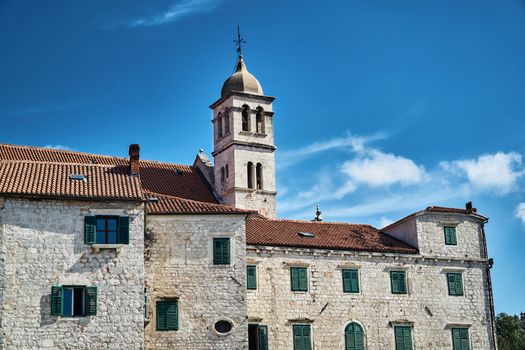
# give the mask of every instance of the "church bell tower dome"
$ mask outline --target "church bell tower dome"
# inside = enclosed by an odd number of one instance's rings
[[[244,62],[242,54],[240,55],[238,61],[236,70],[224,83],[221,90],[221,97],[227,96],[230,92],[234,91],[239,92],[250,93],[259,95],[263,95],[263,91],[261,86],[259,82],[255,77],[255,76],[248,71]]]

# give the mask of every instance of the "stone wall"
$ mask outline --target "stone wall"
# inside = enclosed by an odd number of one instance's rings
[[[145,349],[247,349],[246,290],[245,280],[246,273],[245,256],[246,252],[245,229],[245,215],[148,215],[147,221],[145,261],[146,273],[146,286],[148,294],[149,322],[145,328]],[[177,299],[179,306],[179,329],[175,331],[156,331],[155,302],[163,299]],[[231,264],[227,266],[221,265],[213,265],[213,250],[212,243],[214,237],[231,237]],[[214,329],[215,322],[224,319],[233,322],[233,330],[227,335],[219,335]]]
[[[144,217],[142,204],[126,202],[101,202],[6,199],[0,207],[0,228],[2,272],[2,291],[0,299],[2,319],[0,348],[10,350],[47,349],[143,349],[143,288],[144,284],[143,243]],[[118,249],[103,249],[96,252],[92,246],[84,244],[84,216],[97,214],[130,216],[130,243]],[[98,287],[97,316],[71,317],[50,316],[51,289],[52,285],[79,285],[94,286]]]
[[[472,349],[484,350],[493,349],[485,269],[487,263],[483,260],[427,259],[420,256],[397,256],[392,254],[347,252],[254,246],[249,246],[247,252],[247,264],[257,264],[257,290],[247,290],[249,321],[268,325],[270,349],[292,349],[292,323],[311,323],[315,349],[344,349],[344,330],[347,324],[353,321],[360,323],[364,327],[366,348],[376,350],[395,348],[393,324],[412,324],[414,349],[451,349],[451,327],[458,326],[469,327]],[[292,292],[290,282],[290,266],[308,267],[308,292]],[[342,268],[355,268],[359,270],[360,292],[356,294],[342,292]],[[405,270],[408,278],[408,295],[391,294],[390,270]],[[464,296],[448,296],[446,272],[463,272]]]

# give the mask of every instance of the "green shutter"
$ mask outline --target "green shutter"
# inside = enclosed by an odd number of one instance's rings
[[[130,226],[129,217],[125,216],[121,216],[120,218],[119,216],[118,238],[118,242],[121,244],[129,244],[129,236]]]
[[[299,271],[299,290],[303,291],[307,291],[308,289],[308,284],[307,269],[305,268],[300,268]]]
[[[86,287],[86,293],[85,297],[86,303],[85,311],[87,316],[92,316],[96,315],[97,311],[97,287]]]
[[[290,270],[291,272],[291,283],[292,291],[308,291],[308,285],[307,268],[292,267]]]
[[[350,323],[345,329],[345,350],[364,350],[364,335],[361,326],[356,323]]]
[[[453,328],[452,330],[453,350],[470,350],[470,342],[469,338],[468,329],[466,328]]]
[[[290,269],[291,273],[291,290],[294,291],[298,291],[299,289],[299,282],[298,269],[293,267]]]
[[[447,281],[448,285],[449,295],[454,296],[462,296],[463,294],[463,290],[462,277],[461,273],[447,273]]]
[[[178,302],[175,300],[165,300],[161,301],[157,301],[156,306],[156,330],[161,331],[178,330]]]
[[[303,350],[302,341],[303,343],[302,334],[302,326],[298,325],[294,325],[293,328],[294,348],[294,350]]]
[[[86,216],[85,219],[85,243],[88,244],[94,244],[96,241],[96,217],[94,216]]]
[[[412,344],[411,327],[409,326],[397,326],[394,328],[395,336],[396,350],[412,350]]]
[[[263,325],[259,325],[258,328],[258,350],[268,350],[268,331],[267,326]]]
[[[248,265],[247,268],[247,289],[249,289],[253,290],[257,289],[256,267],[255,265]]]
[[[397,294],[405,294],[407,293],[406,282],[406,275],[405,271],[391,271],[390,276],[391,274],[391,287],[392,293]]]
[[[345,292],[354,293],[358,293],[359,291],[359,283],[358,270],[348,269],[343,269],[343,291]]]
[[[214,238],[213,241],[214,250],[213,254],[214,264],[217,265],[230,265],[230,238]]]
[[[63,287],[61,286],[52,286],[51,295],[51,315],[55,315],[57,316],[62,315],[63,305],[62,306],[63,296]]]
[[[311,350],[311,338],[310,325],[304,325],[302,326],[303,334],[303,349],[306,350]]]
[[[448,245],[457,245],[456,232],[456,227],[446,226],[444,228],[445,240],[445,244]]]

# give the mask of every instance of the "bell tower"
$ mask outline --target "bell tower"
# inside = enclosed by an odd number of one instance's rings
[[[276,193],[274,144],[273,121],[274,114],[272,108],[273,97],[265,96],[258,80],[247,70],[241,50],[241,44],[245,42],[238,33],[237,44],[238,59],[235,72],[224,82],[221,92],[221,97],[209,107],[213,110],[214,140],[214,150],[212,154],[214,158],[215,191],[220,197],[221,203],[245,209],[254,210],[265,216],[272,218],[276,218]]]

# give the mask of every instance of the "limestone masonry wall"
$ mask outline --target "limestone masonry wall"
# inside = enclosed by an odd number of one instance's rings
[[[312,325],[314,349],[344,349],[344,330],[347,324],[353,321],[360,323],[364,329],[366,348],[376,350],[395,349],[393,324],[406,324],[412,326],[414,349],[452,349],[451,327],[457,326],[468,327],[473,350],[494,349],[491,344],[491,330],[485,273],[485,264],[481,262],[434,260],[415,256],[408,257],[370,253],[362,253],[249,246],[247,253],[247,264],[255,264],[257,268],[257,290],[247,290],[249,321],[268,325],[270,349],[292,349],[292,323],[307,323]],[[292,292],[290,282],[290,266],[308,267],[308,292]],[[360,293],[343,293],[342,282],[342,268],[358,268]],[[408,282],[408,294],[391,294],[390,274],[392,270],[406,270]],[[464,296],[448,296],[446,272],[462,272],[464,287]]]
[[[245,217],[240,215],[151,215],[147,217],[147,226],[145,260],[146,272],[146,286],[148,294],[149,322],[145,328],[145,349],[229,349],[247,349],[247,344],[246,269]],[[177,299],[179,306],[179,329],[172,331],[156,331],[155,302],[163,299]],[[231,265],[213,265],[213,249],[212,245],[214,237],[229,237],[231,244]],[[220,335],[214,329],[214,323],[219,320],[227,320],[233,323],[233,330],[228,335]]]
[[[143,349],[143,278],[144,274],[143,253],[143,205],[138,203],[5,199],[0,206],[1,292],[0,296],[1,320],[0,348],[8,350],[51,349]],[[95,250],[84,242],[84,216],[99,213],[117,213],[130,216],[130,232],[129,243],[118,250]],[[79,285],[94,286],[98,287],[97,316],[79,317],[50,316],[51,287],[55,285]]]

